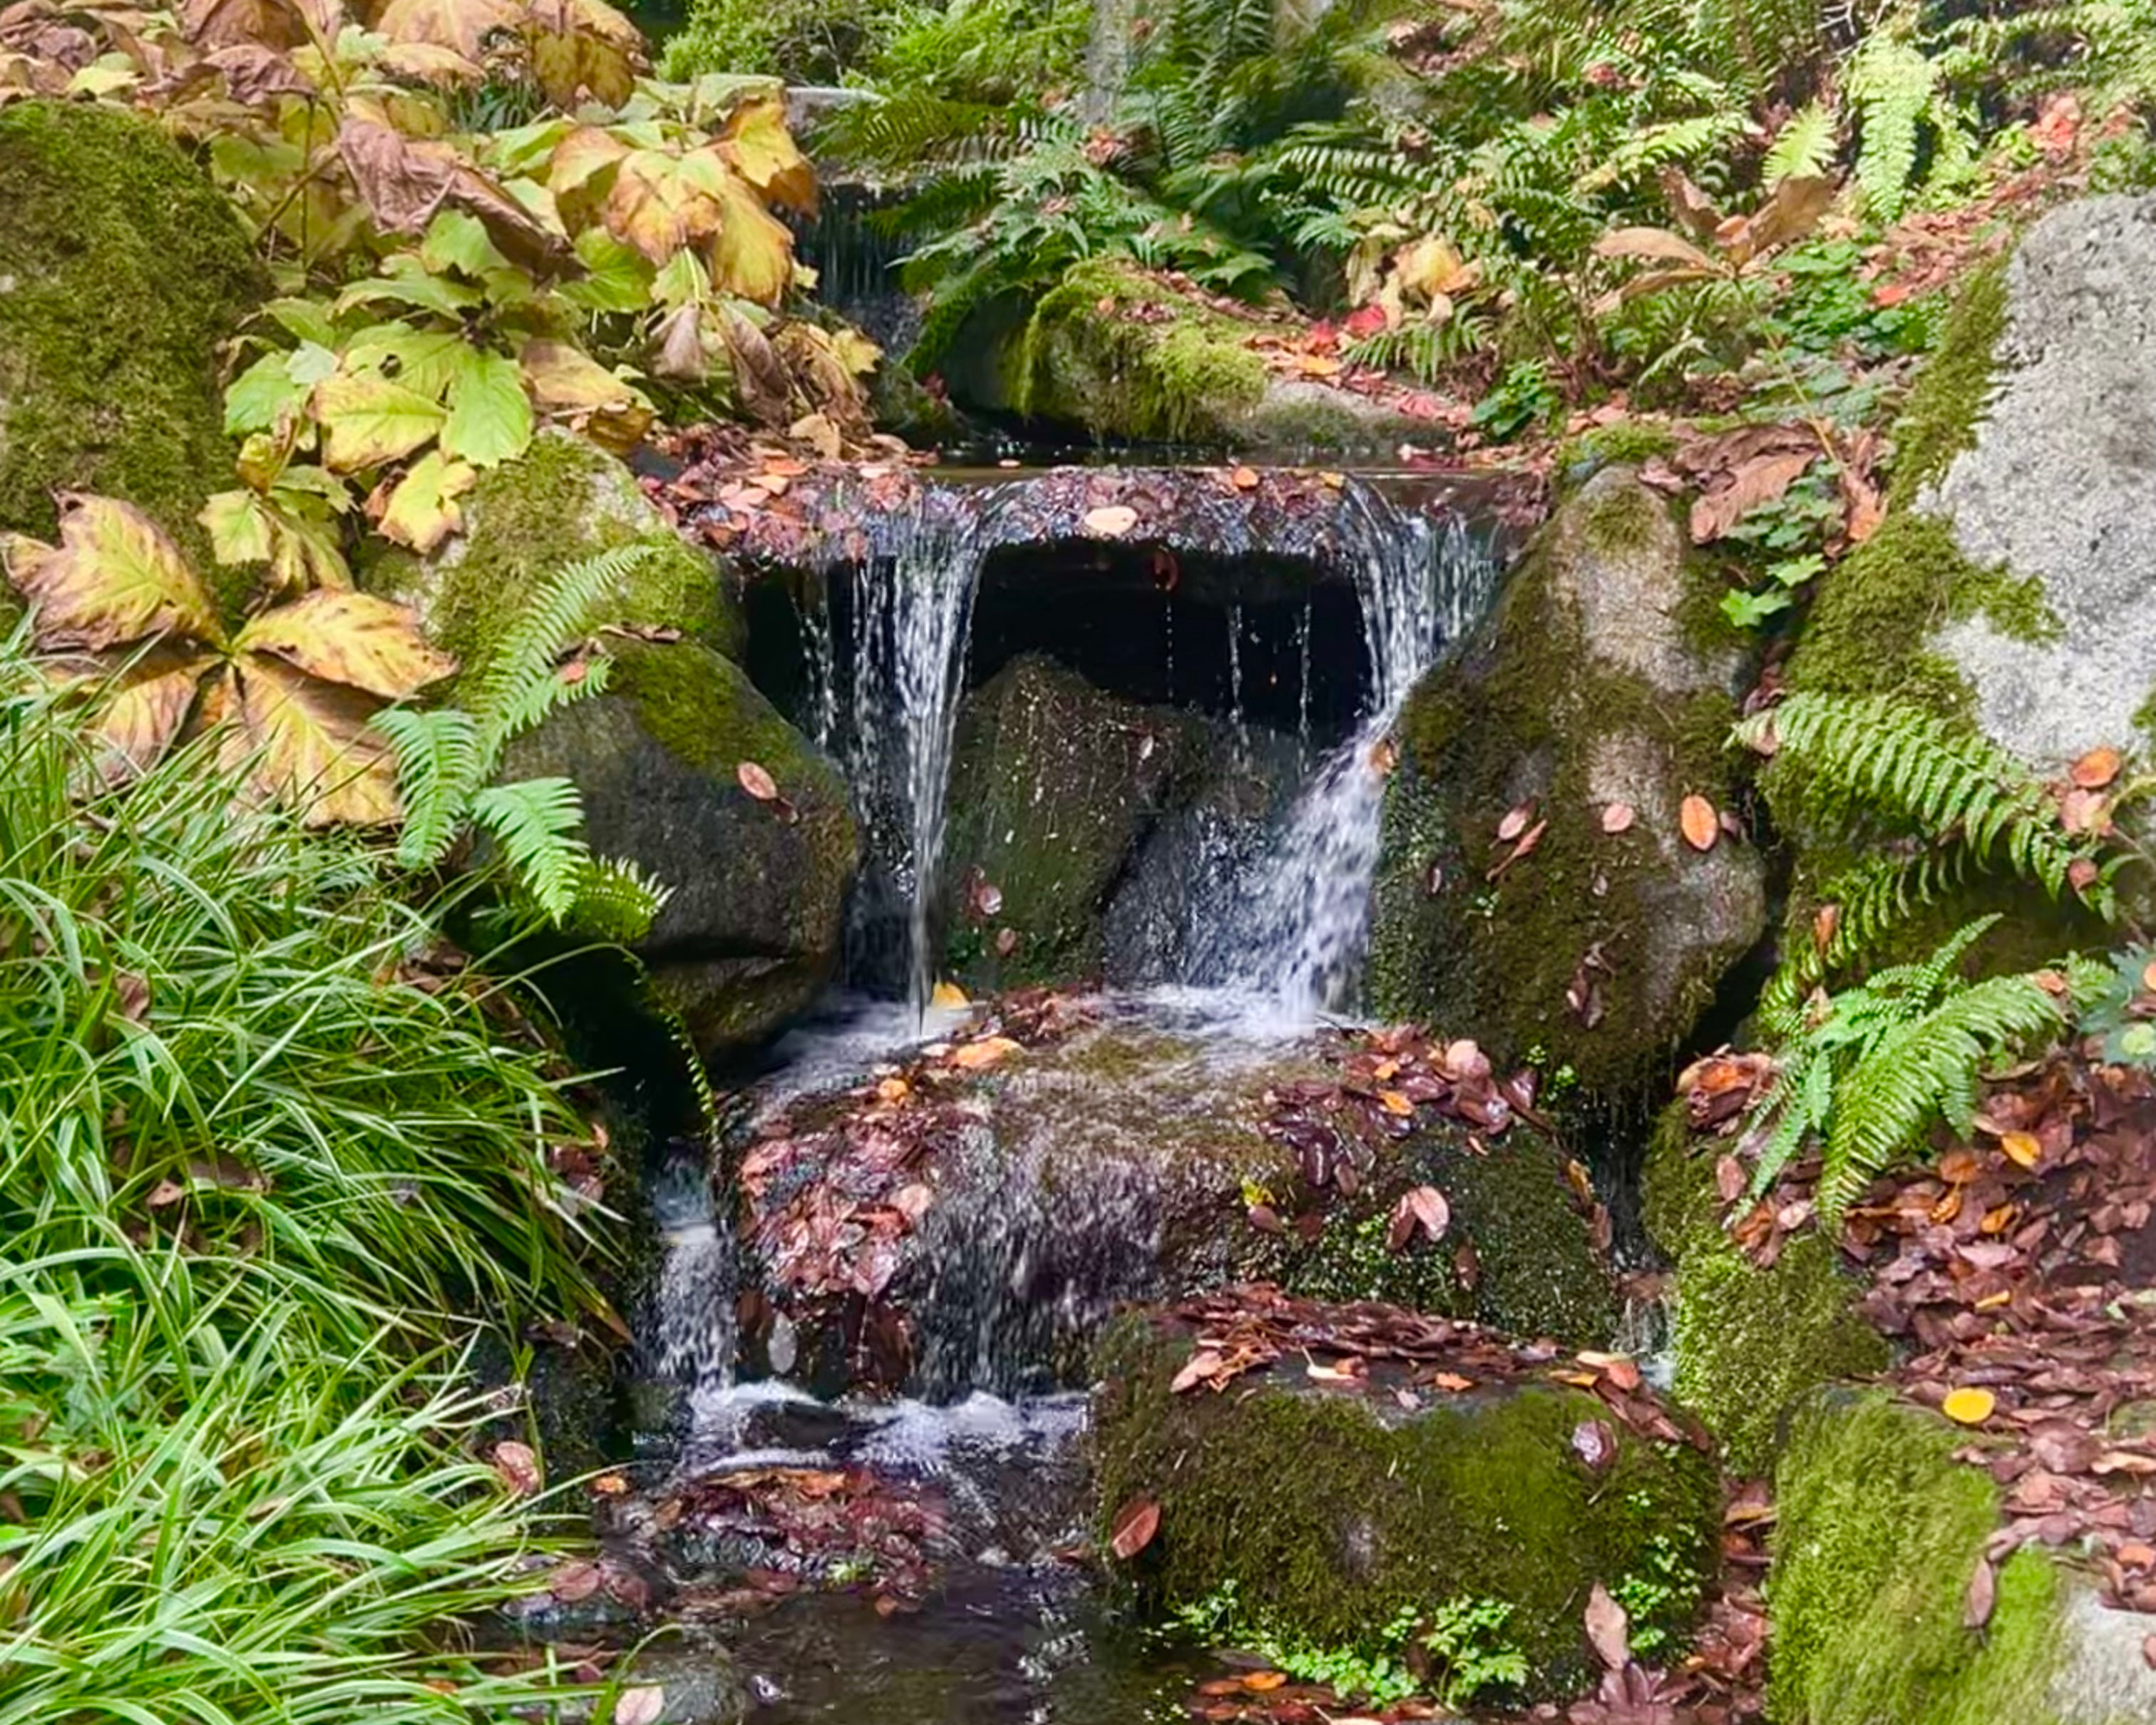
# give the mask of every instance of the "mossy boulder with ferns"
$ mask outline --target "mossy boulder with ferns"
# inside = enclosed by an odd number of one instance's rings
[[[810,1004],[837,968],[845,896],[859,862],[860,837],[841,776],[763,697],[726,652],[742,639],[740,612],[721,564],[684,542],[642,495],[628,468],[581,439],[549,431],[518,459],[485,475],[465,502],[465,531],[427,561],[392,557],[371,572],[372,584],[415,605],[433,639],[468,665],[480,663],[570,565],[603,557],[616,572],[580,619],[608,662],[605,691],[557,711],[507,747],[501,770],[508,780],[563,778],[576,786],[593,854],[625,863],[668,894],[658,916],[634,948],[650,968],[660,999],[680,1014],[700,1050],[717,1055],[760,1042]]]
[[[1765,926],[1765,866],[1748,841],[1717,821],[1735,802],[1737,763],[1726,746],[1746,667],[1739,644],[1715,608],[1714,583],[1692,565],[1668,507],[1626,468],[1609,467],[1589,480],[1543,532],[1496,608],[1460,653],[1428,674],[1408,701],[1397,731],[1401,757],[1388,791],[1370,970],[1375,1006],[1386,1015],[1431,1021],[1476,1038],[1496,1056],[1570,1066],[1591,1091],[1610,1093],[1640,1085],[1691,1031],[1729,968],[1753,946]]]
[[[203,568],[213,565],[197,516],[208,495],[230,485],[234,448],[223,434],[218,353],[269,290],[237,216],[199,169],[151,123],[97,106],[23,100],[0,107],[0,527],[50,538],[57,526],[56,493],[74,490],[106,495],[141,507]]]
[[[2088,1579],[2041,1545],[2024,1545],[1998,1568],[1990,1620],[1981,1631],[1965,1627],[1965,1601],[1976,1567],[2000,1520],[1999,1490],[1985,1473],[1954,1459],[1967,1437],[1941,1418],[1881,1390],[1825,1389],[1804,1404],[1775,1472],[1778,1519],[1767,1594],[1772,1628],[1769,1711],[1778,1725],[2126,1725],[2156,1718],[2156,1678],[2140,1654],[2146,1618],[2105,1607]]]

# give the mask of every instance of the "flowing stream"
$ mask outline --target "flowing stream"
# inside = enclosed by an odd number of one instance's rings
[[[905,1301],[916,1343],[902,1396],[812,1395],[805,1387],[828,1348],[783,1311],[757,1321],[755,1373],[745,1373],[756,1272],[727,1220],[736,1203],[697,1146],[677,1146],[651,1192],[660,1258],[643,1324],[642,1375],[659,1397],[644,1420],[644,1486],[654,1506],[701,1480],[871,1479],[890,1499],[869,1522],[935,1571],[925,1609],[875,1609],[832,1579],[728,1630],[723,1648],[692,1637],[655,1666],[682,1695],[716,1691],[714,1721],[743,1707],[755,1725],[1142,1725],[1188,1717],[1188,1656],[1134,1638],[1064,1555],[1087,1533],[1083,1360],[1091,1339],[1122,1301],[1173,1298],[1190,1216],[1217,1203],[1222,1173],[1259,1146],[1265,1087],[1319,1071],[1306,1038],[1323,1015],[1353,1010],[1368,925],[1391,731],[1414,682],[1491,602],[1493,560],[1460,521],[1430,523],[1351,480],[1327,530],[1325,554],[1358,602],[1364,657],[1362,712],[1337,746],[1312,757],[1312,610],[1305,598],[1286,648],[1302,685],[1275,708],[1293,728],[1260,735],[1246,713],[1243,610],[1224,604],[1236,763],[1258,751],[1304,769],[1260,843],[1216,847],[1184,909],[1190,936],[1165,987],[1093,1002],[1090,1028],[1015,1065],[1000,1085],[994,1120],[968,1127],[939,1166],[937,1200],[917,1221]],[[959,1016],[932,1004],[931,925],[945,845],[950,777],[977,593],[993,541],[994,488],[960,510],[934,491],[908,511],[868,518],[849,608],[808,618],[812,724],[850,772],[887,891],[904,905],[903,1001],[848,1002],[780,1045],[778,1070],[749,1097],[736,1150],[783,1112],[895,1071],[903,1050],[948,1034]],[[798,1558],[736,1531],[668,1564],[762,1574]]]

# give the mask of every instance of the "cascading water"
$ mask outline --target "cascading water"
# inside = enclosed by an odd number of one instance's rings
[[[1459,639],[1489,601],[1495,583],[1495,561],[1457,520],[1440,527],[1403,514],[1376,493],[1358,486],[1344,497],[1337,553],[1353,572],[1362,613],[1371,690],[1367,716],[1351,737],[1321,763],[1255,867],[1232,876],[1199,912],[1204,935],[1194,955],[1189,981],[1264,997],[1291,1023],[1345,1004],[1352,993],[1366,937],[1372,881],[1378,855],[1386,768],[1380,757],[1402,706],[1443,643]]]

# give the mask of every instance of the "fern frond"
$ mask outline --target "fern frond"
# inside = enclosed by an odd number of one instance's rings
[[[1763,160],[1761,171],[1763,184],[1770,188],[1785,179],[1824,174],[1838,152],[1840,143],[1837,115],[1824,104],[1814,101],[1789,119],[1776,136]]]
[[[593,614],[603,598],[621,589],[655,552],[649,545],[629,545],[568,563],[548,576],[521,604],[468,685],[465,704],[480,722],[484,776],[495,771],[507,742],[534,726],[557,707],[597,692],[605,680],[596,661],[579,681],[567,682],[555,672],[556,661],[572,644],[589,632]]]
[[[587,857],[577,881],[572,904],[562,923],[568,931],[595,939],[627,947],[644,938],[670,896],[672,890],[629,860]]]
[[[471,803],[471,821],[501,843],[516,880],[552,923],[562,927],[572,912],[587,871],[588,851],[578,833],[583,819],[581,800],[574,783],[562,778],[542,778],[487,787]]]
[[[2057,1002],[2030,976],[1992,978],[1960,988],[1921,1017],[1887,1031],[1837,1084],[1818,1197],[1820,1217],[1830,1228],[1836,1224],[1867,1183],[1905,1154],[1941,1118],[1964,1136],[1971,1128],[1982,1071],[1988,1064],[2036,1038],[2056,1034],[2064,1024]]]
[[[469,801],[485,776],[479,724],[470,714],[453,707],[429,711],[393,707],[377,715],[372,723],[391,746],[396,765],[398,790],[403,813],[396,854],[399,865],[413,869],[432,867],[446,854],[465,814]]]

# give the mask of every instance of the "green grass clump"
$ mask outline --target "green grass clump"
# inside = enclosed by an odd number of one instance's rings
[[[508,984],[442,963],[441,916],[398,902],[382,854],[235,800],[241,778],[210,736],[122,788],[107,783],[78,701],[40,682],[13,643],[0,644],[0,1725],[94,1718],[208,1724],[542,1717],[570,1691],[474,1656],[466,1625],[533,1585],[531,1556],[551,1542],[482,1458],[480,1404],[458,1362],[488,1324],[579,1315],[599,1304],[548,1148],[586,1136],[550,1053]]]

